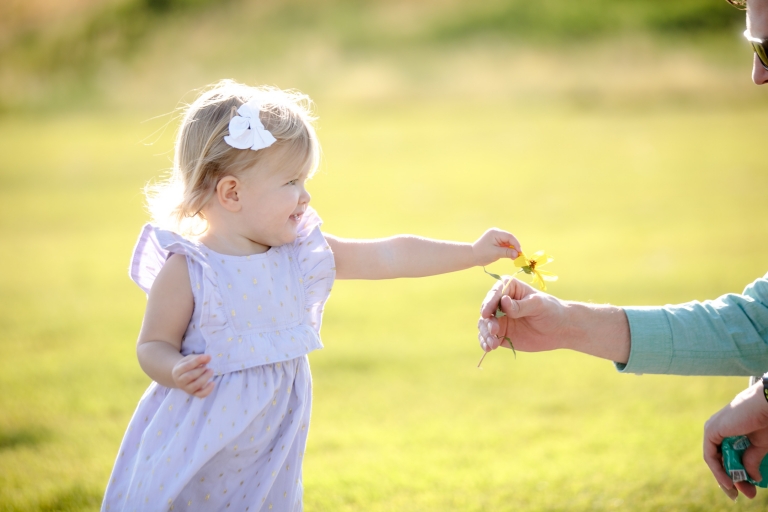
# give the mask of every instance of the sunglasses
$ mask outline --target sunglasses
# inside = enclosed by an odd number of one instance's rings
[[[753,37],[747,29],[744,33],[745,38],[750,42],[763,67],[768,71],[768,39],[761,39]]]

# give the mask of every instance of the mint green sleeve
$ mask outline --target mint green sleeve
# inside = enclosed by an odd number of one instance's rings
[[[749,284],[742,294],[728,294],[714,300],[656,307],[625,307],[631,334],[631,347],[629,359],[626,364],[615,363],[618,370],[626,373],[640,373],[690,375],[750,376],[764,374],[768,368],[768,281],[766,276]]]

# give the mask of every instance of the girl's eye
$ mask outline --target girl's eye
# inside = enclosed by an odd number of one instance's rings
[[[297,183],[298,179],[294,179],[294,180],[289,181],[287,184],[291,185],[295,185]]]

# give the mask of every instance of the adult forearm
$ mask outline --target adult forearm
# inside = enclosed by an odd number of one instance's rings
[[[153,380],[159,384],[168,387],[178,387],[173,378],[172,371],[174,367],[183,357],[179,351],[169,343],[162,341],[148,341],[142,343],[137,346],[137,356],[142,370]]]
[[[688,375],[761,375],[768,367],[768,281],[763,278],[755,281],[746,288],[743,294],[728,294],[713,300],[655,307],[624,307],[629,322],[632,339],[630,359],[626,365],[616,365],[621,372]]]
[[[608,305],[598,305],[565,301],[565,307],[567,320],[564,324],[563,341],[563,347],[590,355],[610,360],[619,363],[626,363],[629,357],[631,342],[629,324],[625,313],[621,308]]]

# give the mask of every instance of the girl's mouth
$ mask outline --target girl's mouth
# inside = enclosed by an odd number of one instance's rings
[[[303,212],[301,213],[299,213],[291,215],[290,217],[293,221],[298,222],[300,221],[302,216],[303,216]]]

